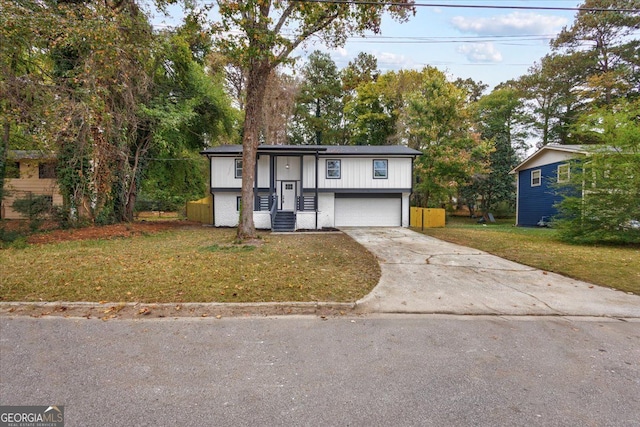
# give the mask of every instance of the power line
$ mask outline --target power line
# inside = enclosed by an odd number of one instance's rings
[[[393,1],[354,0],[290,0],[295,2],[304,3],[344,4],[355,5],[391,6],[408,7],[423,7],[446,8],[492,9],[529,10],[562,11],[608,12],[640,13],[640,9],[612,8],[605,8],[591,7],[587,8],[581,7],[534,6],[497,5],[482,5],[460,4],[424,3],[415,3],[411,4]]]

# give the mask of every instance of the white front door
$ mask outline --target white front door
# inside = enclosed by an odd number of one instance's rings
[[[281,184],[281,210],[286,211],[294,211],[296,202],[296,183],[292,181],[282,181]]]

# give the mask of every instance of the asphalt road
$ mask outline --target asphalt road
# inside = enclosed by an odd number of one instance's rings
[[[66,426],[322,426],[640,426],[640,321],[629,320],[547,317],[417,316],[372,315],[364,317],[321,317],[303,316],[257,318],[109,320],[13,317],[0,317],[0,405],[65,405]]]

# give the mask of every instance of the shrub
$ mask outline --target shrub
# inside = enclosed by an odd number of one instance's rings
[[[30,193],[26,197],[17,199],[13,202],[12,206],[14,210],[25,216],[29,219],[29,225],[32,231],[36,231],[40,227],[45,216],[51,212],[52,208],[52,197],[44,195],[34,195]]]

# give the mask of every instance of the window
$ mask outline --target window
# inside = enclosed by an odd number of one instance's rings
[[[55,179],[57,176],[56,171],[56,167],[55,163],[40,163],[39,166],[39,179]]]
[[[289,183],[285,184],[285,190],[293,190],[293,184]]]
[[[388,177],[388,160],[384,160],[376,159],[378,160],[373,160],[373,178],[376,179],[387,179]]]
[[[569,181],[570,179],[570,165],[568,164],[561,164],[563,165],[558,165],[557,170],[557,182],[560,183],[564,183]]]
[[[10,179],[19,179],[20,177],[20,163],[18,162],[8,162],[6,166],[5,177],[5,178]]]
[[[236,209],[239,213],[240,212],[242,205],[242,198],[241,196],[237,196],[236,199]]]
[[[341,177],[341,160],[329,159],[326,162],[326,178],[329,179],[340,179]]]
[[[235,178],[237,179],[241,179],[242,177],[242,159],[235,159]]]
[[[539,169],[535,170],[534,169],[531,173],[531,186],[533,187],[542,185],[541,184],[541,170]]]

